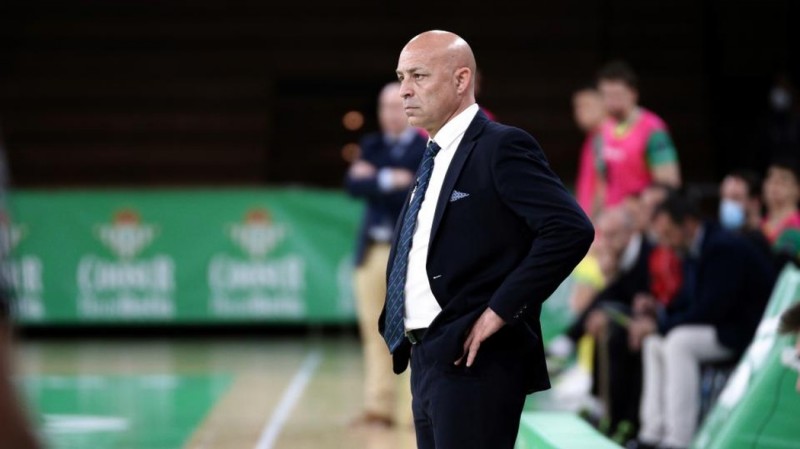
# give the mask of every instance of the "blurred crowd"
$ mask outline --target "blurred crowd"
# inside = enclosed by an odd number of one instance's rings
[[[599,71],[595,81],[573,92],[574,120],[586,136],[580,154],[575,193],[578,202],[596,226],[596,239],[587,257],[576,267],[569,303],[576,318],[563,337],[556,338],[548,348],[551,358],[565,360],[588,346],[594,405],[585,415],[613,440],[632,448],[688,448],[704,413],[700,372],[708,368],[729,374],[753,338],[779,273],[786,262],[800,260],[800,149],[790,131],[795,121],[790,85],[783,82],[770,93],[770,101],[776,109],[775,131],[762,151],[769,162],[765,172],[756,165],[727,173],[712,199],[716,206],[709,215],[707,198],[684,185],[679,154],[665,121],[654,112],[640,105],[638,76],[626,62],[610,62]],[[402,110],[396,82],[386,86],[379,97],[378,113],[381,130],[362,139],[360,157],[353,162],[344,180],[348,191],[368,204],[358,238],[355,289],[363,339],[366,372],[364,412],[353,424],[388,427],[408,424],[407,396],[391,378],[389,357],[374,328],[385,293],[385,273],[392,231],[425,146],[425,133],[409,127]],[[785,332],[800,331],[800,310],[784,317]]]
[[[575,196],[596,225],[596,240],[586,259],[576,268],[570,305],[577,317],[565,336],[555,340],[549,348],[552,356],[569,356],[588,337],[592,343],[592,391],[599,405],[591,417],[605,433],[621,444],[639,448],[688,448],[701,420],[701,370],[707,367],[723,370],[732,368],[754,337],[778,274],[787,261],[798,263],[800,252],[800,148],[782,148],[771,153],[765,174],[747,166],[726,175],[719,185],[716,214],[703,213],[708,199],[682,184],[679,153],[662,118],[638,104],[637,74],[624,62],[611,62],[600,70],[595,83],[577,90],[573,95],[574,119],[586,135],[580,157]],[[786,328],[796,333],[798,317],[786,317]],[[786,112],[792,111],[791,95],[780,100]]]

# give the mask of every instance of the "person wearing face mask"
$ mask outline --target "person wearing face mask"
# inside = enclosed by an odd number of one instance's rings
[[[691,442],[698,422],[700,386],[699,367],[701,363],[736,359],[750,343],[757,328],[775,282],[775,270],[769,260],[746,240],[712,223],[705,222],[692,202],[681,195],[672,195],[655,210],[653,228],[661,243],[675,249],[683,257],[684,281],[678,296],[666,307],[654,315],[637,317],[629,326],[630,344],[634,350],[641,346],[644,372],[639,448],[688,448]]]
[[[762,214],[761,192],[760,188],[761,182],[757,174],[747,170],[733,171],[725,177],[720,185],[719,224],[725,229],[740,235],[747,239],[765,255],[772,258],[772,251],[770,245],[761,230]]]

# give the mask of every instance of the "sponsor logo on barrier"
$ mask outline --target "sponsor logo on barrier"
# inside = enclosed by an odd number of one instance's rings
[[[12,303],[15,314],[21,318],[34,321],[44,319],[46,313],[43,301],[43,265],[39,256],[31,254],[17,254],[19,244],[28,234],[27,225],[14,223],[4,212],[0,212],[0,250],[2,254],[2,263],[0,263],[0,282],[8,286],[13,296]]]
[[[95,254],[87,254],[80,259],[77,270],[78,296],[78,313],[85,318],[143,318],[152,319],[173,317],[175,313],[173,293],[175,289],[175,264],[173,258],[164,254],[156,254],[149,257],[140,257],[141,253],[155,241],[159,233],[158,227],[152,224],[143,223],[138,212],[132,209],[124,209],[117,212],[110,223],[97,224],[93,230],[95,236],[116,258],[110,258]]]
[[[138,213],[132,210],[128,209],[120,211],[116,214],[112,223],[108,224],[101,224],[96,227],[96,233],[99,239],[121,259],[129,260],[133,258],[137,255],[155,239],[157,232],[156,226],[142,223]]]
[[[251,257],[257,259],[262,259],[270,252],[285,238],[286,232],[285,227],[274,223],[270,214],[264,209],[253,209],[246,214],[243,223],[230,224],[228,230],[228,236],[233,241],[246,253]]]
[[[306,284],[304,259],[294,253],[279,255],[276,251],[285,239],[288,231],[283,224],[275,223],[268,209],[254,208],[246,213],[242,222],[228,224],[224,231],[233,243],[241,250],[242,254],[218,253],[211,258],[208,268],[208,282],[211,296],[209,303],[211,313],[221,317],[240,318],[299,318],[305,315],[304,289]]]

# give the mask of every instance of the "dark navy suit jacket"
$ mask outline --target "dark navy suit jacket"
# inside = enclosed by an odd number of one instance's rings
[[[684,283],[678,293],[664,313],[659,316],[659,329],[664,335],[677,326],[688,324],[707,324],[715,327],[719,343],[738,353],[743,352],[754,336],[774,285],[776,275],[772,261],[750,241],[743,237],[731,233],[714,224],[705,224],[705,233],[700,244],[700,256],[683,258]]]
[[[366,208],[364,217],[357,240],[356,257],[356,265],[360,265],[363,261],[366,248],[370,241],[369,232],[371,228],[387,221],[393,229],[406,199],[410,189],[399,190],[392,192],[384,192],[378,185],[377,177],[361,180],[356,180],[347,176],[345,180],[347,191],[353,196],[366,199]],[[392,150],[393,146],[387,144],[382,134],[376,133],[366,136],[361,142],[361,159],[375,166],[377,170],[385,168],[400,168],[415,172],[419,166],[428,141],[417,132],[411,141],[405,146],[404,151],[394,154]]]
[[[426,269],[432,292],[443,309],[430,326],[425,336],[426,353],[439,362],[451,364],[462,355],[464,339],[474,323],[489,306],[508,324],[481,345],[475,364],[491,350],[491,360],[504,360],[509,369],[527,370],[528,392],[547,389],[550,385],[546,367],[539,319],[542,305],[585,255],[593,239],[594,231],[590,221],[551,169],[537,142],[525,131],[491,121],[479,111],[462,138],[444,180],[433,221]],[[407,368],[411,344],[407,340],[393,353],[394,371],[399,374]],[[397,228],[387,273],[391,271],[399,232]],[[380,333],[384,328],[385,308],[379,323]]]

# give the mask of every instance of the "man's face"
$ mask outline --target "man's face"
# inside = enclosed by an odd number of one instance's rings
[[[403,101],[400,95],[399,85],[396,87],[388,87],[382,93],[379,100],[378,111],[378,117],[381,128],[384,133],[396,136],[402,133],[408,126],[408,119],[405,114],[403,107]]]
[[[597,128],[602,122],[605,116],[605,111],[602,100],[598,92],[587,89],[577,92],[573,97],[573,109],[575,122],[582,131],[589,132]]]
[[[748,187],[744,180],[732,176],[728,176],[723,181],[720,187],[720,198],[724,200],[726,199],[738,203],[742,205],[746,205],[748,200]]]
[[[428,130],[438,131],[458,107],[459,101],[457,89],[456,70],[450,67],[446,59],[439,52],[431,52],[420,49],[406,47],[402,52],[399,59],[397,71],[398,80],[401,84],[400,92],[403,102],[404,110],[410,124]]]
[[[625,118],[627,114],[635,108],[638,100],[637,92],[621,80],[601,80],[598,84],[598,89],[601,95],[606,112],[619,120]]]
[[[689,246],[689,239],[685,227],[677,224],[665,213],[659,213],[654,218],[652,224],[654,234],[660,244],[667,246],[680,253],[685,252]]]
[[[659,188],[651,187],[644,190],[641,194],[638,221],[643,231],[650,227],[653,213],[658,205],[665,200],[667,196],[667,192]]]
[[[797,203],[800,198],[800,180],[796,179],[792,171],[781,167],[774,166],[769,168],[767,176],[764,182],[764,201],[769,206],[783,205]]]
[[[603,243],[615,256],[619,256],[625,249],[629,243],[632,235],[631,231],[627,229],[622,219],[618,216],[605,216],[600,219],[597,225],[598,237]]]
[[[726,229],[739,230],[747,226],[748,215],[751,213],[757,213],[758,207],[758,201],[749,198],[749,189],[745,180],[741,178],[733,176],[727,176],[723,181],[720,187],[720,195],[719,216],[720,222]]]

